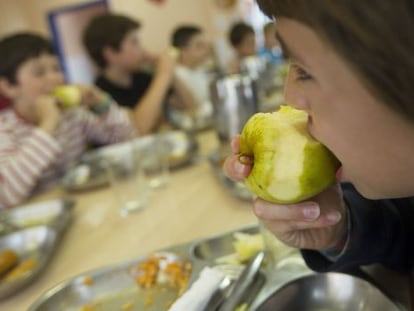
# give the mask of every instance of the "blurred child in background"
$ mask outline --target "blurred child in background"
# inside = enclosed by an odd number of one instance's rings
[[[184,25],[176,28],[172,34],[171,43],[172,46],[179,50],[176,69],[176,74],[186,85],[193,95],[196,100],[197,107],[195,112],[196,116],[211,117],[212,113],[212,105],[210,101],[209,86],[211,75],[206,67],[204,66],[211,55],[211,47],[203,31],[200,27],[192,25]]]
[[[240,64],[244,58],[256,55],[256,41],[254,29],[249,25],[243,22],[239,22],[232,25],[229,34],[229,40],[231,45],[234,49],[236,56],[234,60],[230,63],[229,68],[229,73],[238,73],[240,70]]]
[[[50,95],[54,88],[64,83],[64,78],[51,43],[46,39],[33,33],[18,33],[0,40],[0,93],[6,95],[11,105],[0,111],[0,207],[9,207],[20,203],[37,189],[43,188],[58,179],[69,165],[78,160],[85,149],[87,142],[106,143],[113,143],[133,137],[134,131],[126,111],[119,108],[107,94],[93,86],[79,86],[82,99],[79,107],[63,110],[56,99]]]
[[[282,51],[279,43],[276,37],[276,24],[273,22],[269,22],[264,25],[263,30],[264,39],[264,43],[263,47],[258,50],[258,55],[265,58],[268,62],[275,65],[279,65],[283,62]]]
[[[130,108],[135,125],[140,134],[146,134],[154,130],[159,123],[163,110],[163,104],[168,100],[169,104],[182,108],[189,108],[194,106],[194,99],[189,91],[180,80],[174,76],[176,58],[167,51],[156,57],[150,57],[144,50],[139,40],[138,33],[140,26],[139,22],[126,16],[113,14],[105,14],[94,18],[85,29],[83,40],[89,54],[100,70],[99,76],[96,80],[96,85],[111,95],[119,104]],[[152,74],[142,69],[149,64],[155,69]]]

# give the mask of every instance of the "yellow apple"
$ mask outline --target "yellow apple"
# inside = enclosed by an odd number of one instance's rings
[[[80,104],[82,95],[80,90],[77,86],[71,85],[60,85],[62,86],[58,86],[52,91],[52,95],[56,98],[57,98],[60,104],[63,108],[70,108],[78,106]]]
[[[271,113],[257,113],[250,118],[242,130],[240,142],[240,154],[253,157],[254,161],[252,169],[246,180],[246,184],[250,191],[264,199],[275,203],[286,204],[295,203],[309,198],[319,193],[335,182],[336,174],[340,164],[334,155],[323,145],[312,137],[307,130],[307,124],[308,116],[306,112],[282,105],[279,111]]]
[[[180,50],[178,48],[174,47],[170,47],[168,50],[169,55],[174,58],[177,59],[180,53]]]

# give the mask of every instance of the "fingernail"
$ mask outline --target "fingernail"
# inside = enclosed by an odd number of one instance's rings
[[[241,164],[243,163],[237,162],[235,164],[235,170],[238,174],[243,175],[244,175],[245,167],[245,165]]]
[[[238,159],[240,163],[244,164],[245,165],[251,165],[252,163],[252,159],[249,157],[244,155],[240,155]]]
[[[341,218],[342,217],[340,213],[338,212],[331,212],[326,215],[326,220],[330,223],[334,224],[338,222]]]
[[[318,205],[316,204],[312,204],[314,205],[309,205],[305,207],[302,211],[305,218],[309,220],[314,220],[319,217],[320,213],[320,210]]]

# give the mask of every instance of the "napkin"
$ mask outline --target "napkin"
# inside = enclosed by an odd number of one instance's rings
[[[225,276],[224,273],[216,269],[208,267],[204,267],[200,274],[198,278],[184,294],[178,299],[175,302],[170,308],[169,311],[202,311],[207,304],[210,298],[218,287]]]

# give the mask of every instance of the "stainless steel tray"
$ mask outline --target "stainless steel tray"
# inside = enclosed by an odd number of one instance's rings
[[[74,201],[70,200],[64,200],[60,199],[56,200],[45,201],[28,205],[25,205],[10,209],[0,212],[0,236],[10,232],[24,229],[29,227],[38,226],[43,226],[41,225],[52,227],[58,231],[63,231],[71,221]]]
[[[152,288],[145,289],[138,285],[135,279],[140,274],[139,264],[148,259],[148,257],[144,257],[125,263],[92,271],[74,278],[59,285],[47,293],[36,302],[29,310],[48,311],[70,311],[91,310],[96,311],[131,310],[143,310],[154,311],[167,310],[169,306],[178,296],[177,288],[167,285],[158,285]],[[179,263],[185,265],[191,265],[190,261],[186,257],[174,252],[157,252],[151,255],[163,259],[163,265],[170,263]]]
[[[212,113],[208,111],[203,112],[199,112],[196,116],[191,116],[191,114],[187,112],[175,111],[171,110],[167,110],[167,114],[166,115],[169,122],[171,124],[176,128],[181,130],[194,132],[201,131],[211,128],[213,124],[213,120]]]
[[[216,175],[220,180],[228,189],[232,194],[241,199],[251,201],[253,197],[252,193],[248,190],[244,183],[240,182],[236,182],[225,176],[222,170],[222,165],[224,160],[220,154],[219,149],[209,155],[208,159]]]
[[[45,267],[51,257],[57,241],[58,239],[58,233],[53,228],[45,226],[38,226],[11,233],[0,238],[0,250],[6,249],[10,249],[17,253],[19,258],[19,262],[26,260],[33,260],[33,267],[11,280],[6,281],[0,278],[0,299],[5,298],[20,290],[22,288],[32,283]]]
[[[64,282],[51,289],[42,296],[30,307],[29,311],[76,311],[91,310],[95,311],[108,310],[122,310],[122,306],[132,302],[131,308],[125,310],[167,310],[168,299],[165,293],[157,291],[152,294],[153,301],[158,303],[157,306],[143,307],[142,302],[145,298],[145,294],[139,290],[127,272],[128,268],[146,258],[142,257],[132,261],[86,273]],[[254,225],[208,238],[172,247],[162,251],[174,257],[178,254],[182,254],[177,258],[184,258],[190,260],[192,264],[192,273],[189,284],[196,280],[201,270],[206,266],[216,266],[216,259],[234,253],[234,249],[232,244],[234,240],[233,236],[235,232],[255,233],[259,232],[259,228]],[[272,299],[277,292],[285,290],[285,285],[294,284],[310,276],[325,276],[335,279],[336,273],[318,274],[308,269],[300,255],[297,251],[296,253],[292,253],[270,269],[264,267],[261,274],[266,276],[266,282],[259,292],[252,296],[248,310],[265,310],[269,303],[268,298]],[[374,286],[365,282],[365,287],[371,292],[375,292],[378,299],[383,299],[391,308],[386,311],[407,310],[395,299],[390,299],[384,295]],[[352,284],[359,284],[363,281],[351,275],[347,280],[352,280]],[[94,280],[91,284],[85,286],[85,278]],[[90,309],[80,309],[83,307],[93,307]],[[323,291],[318,294],[323,298]],[[341,308],[337,310],[349,310]],[[330,289],[324,287],[325,291]]]
[[[98,159],[95,161],[91,161],[83,162],[70,168],[62,178],[61,183],[64,188],[69,191],[85,191],[106,186],[109,185],[109,180],[106,172],[102,162]]]
[[[89,152],[84,155],[79,163],[68,170],[62,179],[62,186],[69,191],[84,191],[100,187],[107,186],[109,182],[105,168],[105,159],[113,155],[126,152],[127,144],[120,143],[100,148],[94,151]],[[145,149],[149,145],[153,144],[156,139],[161,139],[163,146],[166,147],[167,158],[170,169],[176,169],[191,163],[198,151],[198,144],[193,136],[183,131],[172,131],[163,133],[144,136],[135,140],[137,148]]]

